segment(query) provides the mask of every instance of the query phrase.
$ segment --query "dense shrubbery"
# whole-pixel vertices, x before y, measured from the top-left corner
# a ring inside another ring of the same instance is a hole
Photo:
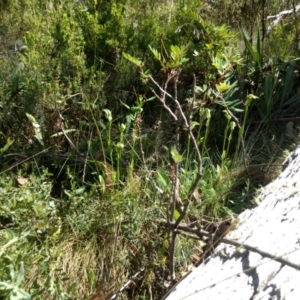
[[[287,7],[274,0],[267,4],[263,1],[238,1],[234,4],[224,1],[69,1],[15,1],[1,1],[0,34],[1,38],[0,131],[1,186],[0,223],[0,297],[6,299],[39,299],[87,299],[98,285],[98,293],[104,290],[107,297],[140,269],[145,268],[135,284],[125,292],[124,299],[159,299],[174,280],[169,262],[174,257],[177,274],[182,274],[203,256],[203,243],[177,236],[177,247],[170,249],[172,230],[162,225],[182,218],[187,222],[198,221],[206,224],[225,219],[252,205],[251,199],[256,188],[272,179],[283,149],[295,142],[299,109],[299,72],[298,49],[289,46],[282,36],[288,35],[289,44],[297,44],[298,19],[277,26],[267,35],[265,17]],[[181,199],[192,200],[186,212],[180,206]],[[176,197],[178,201],[176,208],[171,205]],[[202,165],[201,178],[196,175]],[[219,5],[224,8],[219,15]]]

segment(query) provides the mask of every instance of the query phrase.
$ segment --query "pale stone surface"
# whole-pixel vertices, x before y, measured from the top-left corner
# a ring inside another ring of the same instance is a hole
[[[212,256],[179,283],[166,299],[171,300],[191,299],[218,300],[269,299],[282,299],[293,300],[300,299],[300,271],[255,253],[224,244],[220,244]],[[280,256],[300,266],[300,144],[286,161],[284,165],[285,169],[277,179],[263,189],[259,197],[260,204],[256,208],[243,212],[239,217],[239,225],[226,238],[250,245],[276,256]]]

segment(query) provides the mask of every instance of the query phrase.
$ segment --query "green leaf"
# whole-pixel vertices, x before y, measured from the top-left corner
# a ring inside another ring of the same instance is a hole
[[[80,187],[82,188],[79,188],[75,190],[75,194],[78,195],[82,194],[85,190],[85,187]]]
[[[22,233],[19,237],[15,237],[13,238],[7,243],[0,248],[0,257],[4,254],[6,249],[8,248],[13,244],[19,241],[24,238],[30,234],[30,231],[29,231]]]
[[[95,282],[96,281],[96,277],[93,271],[89,268],[87,270],[88,281],[90,286],[94,286],[93,285]]]
[[[144,68],[143,67],[143,65],[142,61],[124,52],[122,54],[124,58],[131,62],[132,63],[137,67],[140,69]]]
[[[217,84],[217,87],[220,93],[224,93],[230,86],[225,82],[219,82],[221,83]]]
[[[178,210],[174,210],[174,216],[173,216],[176,221],[180,216],[180,212]]]
[[[4,147],[2,148],[0,148],[0,153],[3,153],[8,150],[8,148],[12,145],[14,141],[12,139],[11,141],[9,137],[6,141],[6,143]]]
[[[168,184],[170,180],[169,179],[169,178],[166,173],[162,170],[158,170],[157,173],[158,177],[158,181],[162,184],[163,187],[167,187]]]
[[[37,139],[42,146],[44,145],[42,136],[41,129],[39,124],[36,120],[31,114],[27,113],[26,114],[26,115],[29,120],[32,124],[34,128],[35,134],[36,139]]]
[[[10,264],[9,267],[9,272],[11,280],[14,281],[15,279],[15,272],[14,268],[12,264]]]
[[[125,103],[120,100],[120,103],[125,107],[128,109],[130,109],[130,106],[129,106]]]
[[[56,133],[50,136],[52,139],[52,137],[56,137],[64,135],[64,134],[61,130],[61,132]],[[65,129],[64,132],[67,133],[77,131],[76,129]]]
[[[205,44],[208,50],[212,50],[214,46],[213,43],[208,43],[210,44]]]
[[[261,51],[261,44],[260,35],[260,31],[258,28],[257,33],[257,41],[256,48],[258,64],[260,68],[261,68],[263,60],[262,58]]]
[[[261,52],[260,45],[260,36],[258,31],[258,38],[257,36],[258,42],[257,47],[257,51],[254,50],[252,46],[248,40],[245,30],[242,30],[242,33],[244,41],[246,48],[249,53],[251,57],[256,63],[260,70],[262,67],[262,56],[260,50]]]
[[[157,60],[163,65],[163,63],[161,55],[155,48],[152,48],[149,44],[149,47],[152,53]]]
[[[178,163],[182,161],[183,160],[183,156],[179,154],[175,146],[173,146],[171,150],[171,155],[175,163]]]
[[[172,62],[167,65],[170,67],[177,67],[183,64],[188,61],[189,61],[189,59],[185,57],[188,47],[189,46],[182,46],[180,47],[176,45],[171,45],[170,47],[171,53],[170,55],[172,59]]]
[[[16,285],[19,287],[22,282],[24,278],[24,262],[20,262],[20,269],[17,275],[16,280]]]
[[[200,126],[200,123],[195,121],[192,121],[190,125],[190,128],[193,129],[198,126]]]

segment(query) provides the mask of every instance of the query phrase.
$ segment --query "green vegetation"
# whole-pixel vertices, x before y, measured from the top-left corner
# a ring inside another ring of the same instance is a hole
[[[134,275],[134,279],[122,293],[122,299],[160,299],[177,280],[206,255],[204,242],[187,237],[178,229],[178,225],[197,225],[207,229],[254,205],[253,196],[258,188],[266,184],[278,174],[285,151],[297,143],[300,105],[299,100],[299,21],[295,1],[216,1],[74,0],[70,1],[0,0],[0,196],[0,299],[109,299]],[[290,8],[291,12],[274,25],[268,17]]]

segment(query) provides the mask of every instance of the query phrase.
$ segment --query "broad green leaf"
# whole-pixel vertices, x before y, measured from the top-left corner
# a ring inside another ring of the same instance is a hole
[[[175,146],[173,146],[171,150],[171,155],[175,163],[178,163],[182,161],[183,160],[183,156],[179,154]]]
[[[206,44],[206,47],[209,49],[207,50],[212,50],[214,46],[213,43],[208,43],[210,44]]]
[[[180,212],[178,210],[174,210],[174,216],[173,216],[176,221],[180,216]]]
[[[80,187],[82,188],[79,188],[75,190],[75,194],[78,195],[82,194],[85,190],[85,187]]]
[[[170,182],[169,178],[166,173],[162,170],[158,170],[157,173],[158,177],[158,181],[162,184],[162,186],[166,187],[169,183]]]

